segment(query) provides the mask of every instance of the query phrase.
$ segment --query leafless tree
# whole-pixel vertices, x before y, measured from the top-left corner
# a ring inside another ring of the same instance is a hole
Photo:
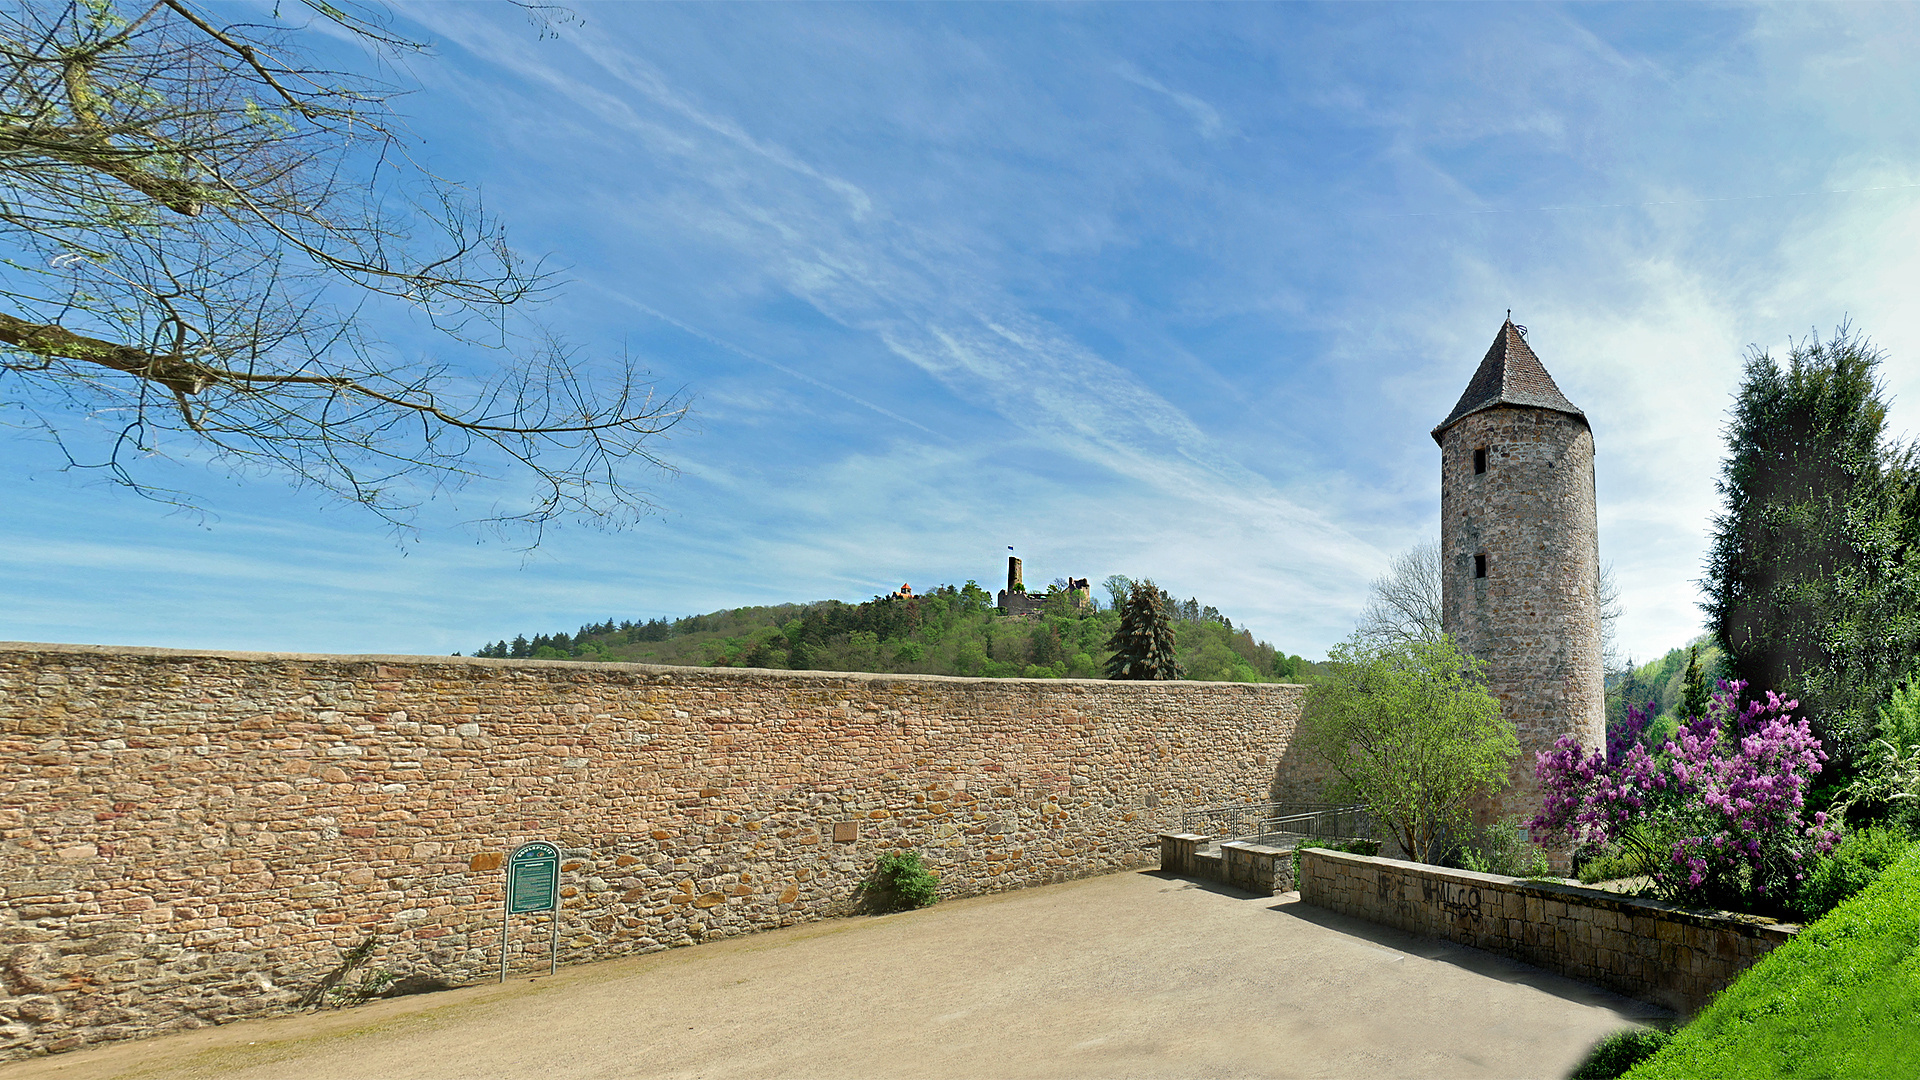
[[[1617,638],[1617,625],[1623,609],[1620,595],[1611,563],[1603,563],[1600,568],[1597,592],[1601,629],[1603,665],[1605,670],[1616,670],[1620,663]]]
[[[1443,632],[1442,615],[1441,553],[1437,541],[1425,541],[1396,557],[1386,574],[1374,581],[1357,629],[1362,640],[1388,645],[1403,644],[1416,640],[1435,640]],[[1623,610],[1611,563],[1601,565],[1597,586],[1603,661],[1609,671],[1617,666],[1616,625]]]
[[[1441,559],[1438,541],[1425,541],[1394,558],[1388,573],[1371,583],[1369,599],[1359,622],[1358,634],[1364,640],[1384,645],[1402,645],[1417,641],[1435,641],[1442,635]]]
[[[658,396],[631,359],[593,365],[519,314],[552,286],[549,275],[517,256],[474,195],[419,164],[392,109],[396,60],[423,47],[392,33],[381,10],[349,11],[315,0],[289,10],[365,47],[376,76],[329,69],[299,47],[315,29],[254,6],[241,9],[266,21],[235,24],[188,0],[126,6],[113,0],[0,6],[0,410],[57,442],[70,467],[95,470],[149,497],[194,506],[193,495],[157,484],[149,458],[213,460],[240,472],[277,472],[403,523],[425,498],[478,478],[535,480],[530,503],[497,507],[489,519],[540,528],[562,514],[619,523],[652,508],[635,475],[662,467],[657,440],[685,414],[679,395]],[[366,327],[404,314],[435,329],[443,358],[410,361]]]

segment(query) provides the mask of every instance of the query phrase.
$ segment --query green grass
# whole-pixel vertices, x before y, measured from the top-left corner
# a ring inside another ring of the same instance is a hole
[[[1701,1080],[1705,1078],[1809,1077],[1880,1079],[1920,1076],[1920,845],[1915,845],[1875,882],[1767,956],[1721,994],[1662,1050],[1625,1074],[1632,1080]]]

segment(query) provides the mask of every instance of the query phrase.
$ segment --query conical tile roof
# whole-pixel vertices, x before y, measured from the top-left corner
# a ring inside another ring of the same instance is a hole
[[[1529,406],[1562,412],[1586,420],[1584,413],[1565,398],[1527,342],[1522,330],[1508,318],[1454,409],[1431,433],[1435,441],[1440,443],[1443,432],[1469,414],[1498,406]]]

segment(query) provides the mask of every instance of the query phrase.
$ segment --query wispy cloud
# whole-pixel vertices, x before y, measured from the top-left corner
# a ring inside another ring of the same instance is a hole
[[[468,636],[831,595],[853,600],[899,583],[993,578],[1006,543],[1017,543],[1037,576],[1150,574],[1294,651],[1315,652],[1342,636],[1388,554],[1437,531],[1437,453],[1426,433],[1457,396],[1508,306],[1597,433],[1602,546],[1627,592],[1627,649],[1641,656],[1682,641],[1700,626],[1693,588],[1715,509],[1720,423],[1748,343],[1771,348],[1849,317],[1887,349],[1896,430],[1920,433],[1920,187],[1920,79],[1909,61],[1920,32],[1913,7],[829,6],[603,5],[557,40],[539,40],[510,7],[421,5],[400,9],[448,47],[415,65],[428,89],[404,101],[437,171],[481,186],[527,248],[553,252],[576,282],[547,312],[590,352],[620,342],[709,406],[667,446],[682,475],[663,491],[664,514],[624,534],[565,528],[534,555],[451,541],[436,528],[496,487],[432,503],[424,541],[406,546],[342,513],[314,522],[314,500],[254,482],[221,494],[211,530],[55,487],[33,455],[0,493],[0,532],[18,557],[0,575],[0,623],[80,637],[299,648],[468,648]]]
[[[1172,89],[1155,79],[1143,73],[1131,64],[1123,63],[1115,64],[1114,71],[1123,80],[1166,97],[1188,113],[1202,136],[1209,139],[1220,137],[1226,131],[1226,126],[1218,110],[1200,98],[1190,93]]]
[[[602,284],[590,282],[585,285],[595,292],[648,315],[701,340],[739,356],[777,371],[791,378],[826,391],[896,422],[916,429],[936,439],[945,438],[940,433],[913,420],[789,366],[774,361],[699,329]]]
[[[599,66],[593,75],[460,25],[441,28],[461,45],[598,113],[604,123],[654,151],[684,155],[696,176],[708,178],[700,228],[737,240],[788,291],[843,325],[874,337],[892,353],[943,384],[957,399],[990,407],[1037,442],[1185,503],[1207,502],[1201,513],[1260,520],[1276,527],[1255,561],[1278,561],[1300,574],[1331,575],[1348,591],[1382,565],[1383,552],[1284,496],[1142,381],[1027,310],[945,248],[871,199],[826,204],[776,178],[752,173],[757,166],[806,177],[836,194],[858,189],[770,139],[750,133],[742,122],[697,105],[654,70],[589,33],[581,38],[581,52]],[[800,378],[811,377],[732,345],[722,347]],[[624,295],[621,300],[697,334],[685,322]],[[637,112],[641,100],[660,106],[656,116]],[[608,93],[609,81],[639,95]],[[898,417],[886,408],[854,397],[861,405]]]

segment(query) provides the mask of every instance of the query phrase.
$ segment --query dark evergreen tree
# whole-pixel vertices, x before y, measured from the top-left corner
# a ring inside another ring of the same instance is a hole
[[[1750,355],[1727,429],[1728,453],[1718,487],[1727,503],[1718,519],[1705,580],[1705,609],[1734,676],[1748,681],[1750,694],[1772,689],[1797,700],[1830,752],[1845,761],[1859,748],[1881,703],[1910,668],[1920,641],[1920,589],[1916,589],[1914,462],[1911,450],[1891,446],[1882,438],[1887,408],[1874,373],[1882,357],[1868,342],[1843,325],[1827,343],[1814,340],[1793,346],[1784,368],[1762,351]]]
[[[1120,626],[1106,644],[1114,653],[1105,666],[1109,679],[1144,680],[1169,680],[1183,678],[1184,672],[1176,658],[1176,645],[1169,608],[1160,589],[1150,581],[1141,581],[1133,584],[1123,611]]]
[[[1688,647],[1688,663],[1684,677],[1684,687],[1680,715],[1690,719],[1701,717],[1705,714],[1709,701],[1709,693],[1706,683],[1706,676],[1699,663],[1699,649],[1697,644]]]
[[[511,644],[510,649],[512,658],[525,658],[530,656],[533,650],[529,640],[523,635],[517,635]]]

